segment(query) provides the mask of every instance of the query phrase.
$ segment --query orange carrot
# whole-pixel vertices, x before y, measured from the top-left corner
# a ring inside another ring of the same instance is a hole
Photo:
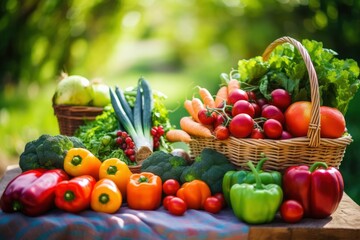
[[[194,111],[194,115],[193,117],[195,121],[196,119],[196,122],[199,122],[198,115],[199,111],[205,108],[204,107],[204,106],[202,102],[199,98],[194,97],[192,100],[192,106]]]
[[[189,143],[191,141],[191,137],[188,133],[183,130],[179,129],[170,129],[166,134],[166,139],[170,142],[182,142]]]
[[[231,79],[228,83],[228,96],[233,90],[237,89],[240,89],[240,83],[239,81],[235,79]]]
[[[209,138],[213,136],[210,130],[205,126],[193,120],[192,118],[188,117],[182,117],[180,120],[180,126],[182,130],[193,136]]]
[[[192,101],[187,99],[187,100],[184,101],[184,108],[186,109],[190,116],[192,116],[195,120],[195,115],[194,110],[192,106]]]
[[[221,87],[220,87],[216,95],[215,100],[215,107],[217,107],[221,106],[221,104],[225,101],[227,101],[228,94],[228,90],[227,86],[223,86]]]
[[[199,94],[201,98],[204,103],[204,106],[207,107],[214,108],[215,106],[214,98],[213,97],[209,91],[205,88],[199,87]]]

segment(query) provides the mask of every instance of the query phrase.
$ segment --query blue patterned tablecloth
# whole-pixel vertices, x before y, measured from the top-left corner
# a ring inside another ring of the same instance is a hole
[[[76,214],[69,213],[56,209],[38,217],[28,217],[20,213],[3,213],[0,209],[0,239],[42,239],[46,240],[65,239],[85,239],[89,240],[94,239],[104,240],[111,239],[194,239],[198,240],[205,239],[247,239],[249,229],[248,225],[241,222],[236,218],[231,209],[227,208],[217,214],[213,214],[199,210],[187,210],[183,216],[173,216],[161,207],[155,211],[140,211],[129,209],[125,202],[120,209],[114,214],[99,213],[89,210]],[[0,196],[5,188],[8,182],[20,172],[19,167],[8,169],[5,175],[0,181]]]
[[[140,211],[129,209],[126,205],[121,207],[117,213],[111,214],[99,213],[89,210],[76,214],[67,213],[60,210],[53,210],[39,217],[28,217],[20,213],[15,213],[9,214],[0,212],[0,231],[1,239],[110,239],[246,239],[248,234],[249,228],[246,224],[241,223],[233,214],[230,209],[226,209],[217,214],[211,214],[204,211],[194,210],[189,210],[182,216],[175,216],[170,214],[161,207],[155,211]]]

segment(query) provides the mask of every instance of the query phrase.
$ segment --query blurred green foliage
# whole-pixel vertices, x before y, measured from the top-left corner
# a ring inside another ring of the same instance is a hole
[[[221,72],[227,72],[236,67],[238,59],[245,59],[260,55],[267,45],[277,38],[287,35],[300,40],[307,38],[323,42],[325,48],[330,48],[338,52],[340,59],[351,58],[359,62],[360,30],[360,1],[352,0],[205,0],[193,1],[149,0],[97,0],[93,1],[79,0],[29,0],[21,2],[14,0],[2,0],[0,5],[0,157],[11,163],[18,161],[18,156],[23,150],[25,143],[36,138],[42,133],[58,133],[57,122],[52,110],[51,99],[56,84],[62,71],[82,75],[90,79],[101,78],[108,84],[123,87],[134,85],[139,76],[144,75],[154,87],[168,95],[168,107],[173,110],[170,120],[177,125],[180,117],[186,114],[182,106],[183,100],[195,94],[195,86],[200,85],[208,88],[214,94],[220,82],[219,76]],[[344,176],[346,191],[360,205],[360,182],[356,172],[360,170],[360,144],[359,109],[360,97],[358,93],[350,104],[346,117],[348,130],[352,134],[354,141],[347,149],[345,157],[340,168]]]

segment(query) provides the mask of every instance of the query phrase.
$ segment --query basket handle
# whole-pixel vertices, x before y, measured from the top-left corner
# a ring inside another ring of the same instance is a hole
[[[272,42],[265,50],[262,56],[264,61],[267,61],[269,57],[271,52],[279,45],[285,43],[289,43],[296,47],[300,53],[304,61],[309,75],[311,94],[311,102],[312,102],[310,123],[308,129],[307,136],[310,140],[309,145],[311,147],[315,147],[319,146],[320,142],[320,102],[318,80],[316,72],[310,57],[307,51],[303,45],[298,41],[290,37],[285,36],[278,39]]]

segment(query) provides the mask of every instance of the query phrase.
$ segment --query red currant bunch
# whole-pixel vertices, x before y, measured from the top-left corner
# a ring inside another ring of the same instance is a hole
[[[158,126],[156,126],[152,127],[151,132],[152,137],[153,135],[153,143],[154,149],[158,149],[160,146],[160,140],[161,136],[163,136],[165,132],[162,126],[160,125]]]
[[[116,142],[120,149],[122,149],[127,157],[131,160],[130,161],[134,162],[136,158],[135,155],[136,151],[135,150],[135,143],[134,143],[132,138],[129,136],[127,132],[119,130],[117,133],[117,135]]]

